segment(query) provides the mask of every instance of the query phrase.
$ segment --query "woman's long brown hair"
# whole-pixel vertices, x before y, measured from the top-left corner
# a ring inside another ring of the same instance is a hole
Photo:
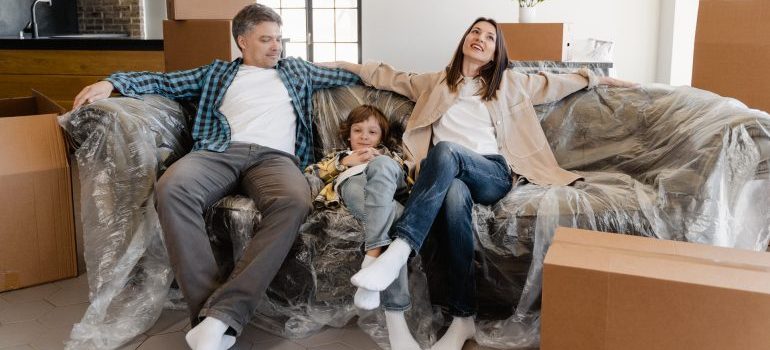
[[[496,34],[495,53],[492,60],[480,68],[480,76],[482,80],[482,86],[477,93],[486,101],[495,99],[504,72],[508,66],[508,62],[507,51],[503,35],[496,21],[490,18],[479,17],[471,24],[462,37],[455,52],[451,62],[446,68],[446,81],[450,91],[455,92],[462,77],[462,64],[464,59],[463,46],[465,39],[475,25],[480,22],[487,22],[495,26]]]

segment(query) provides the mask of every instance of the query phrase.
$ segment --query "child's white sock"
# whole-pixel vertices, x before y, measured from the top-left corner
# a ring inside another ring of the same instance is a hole
[[[390,345],[392,350],[422,350],[413,337],[407,325],[403,311],[385,311],[385,315],[386,323]]]
[[[475,326],[473,317],[454,317],[450,326],[442,338],[431,347],[431,350],[461,350],[466,341],[474,337],[475,333]]]
[[[355,306],[361,309],[368,310],[372,310],[376,308],[380,305],[380,292],[376,291],[372,291],[361,287],[358,287],[354,297],[354,302]],[[365,268],[375,261],[378,258],[368,255],[364,255],[364,259],[361,265],[361,269]]]
[[[400,238],[398,238],[391,243],[386,251],[375,260],[372,264],[365,268],[363,268],[357,273],[351,277],[351,282],[355,285],[373,291],[381,291],[385,289],[397,278],[401,268],[405,265],[412,250],[408,243]]]
[[[224,335],[228,328],[224,322],[212,317],[206,317],[205,319],[189,331],[184,337],[189,347],[194,350],[226,350],[233,346],[236,340],[234,336]]]

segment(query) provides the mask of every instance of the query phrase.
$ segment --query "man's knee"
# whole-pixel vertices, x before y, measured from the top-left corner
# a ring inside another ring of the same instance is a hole
[[[297,186],[294,186],[276,199],[281,208],[295,215],[305,216],[309,214],[312,208],[312,201],[308,183],[298,183]]]
[[[185,181],[176,176],[170,176],[173,174],[166,174],[167,176],[161,176],[157,182],[155,187],[156,205],[160,206],[178,201],[185,200],[186,190],[185,190],[188,186],[185,185]]]

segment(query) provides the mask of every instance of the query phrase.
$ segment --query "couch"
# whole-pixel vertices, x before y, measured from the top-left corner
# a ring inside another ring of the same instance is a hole
[[[738,101],[693,88],[649,85],[633,89],[603,88],[577,92],[558,102],[537,107],[539,118],[560,165],[585,176],[573,186],[540,186],[519,180],[508,195],[493,206],[474,206],[477,283],[479,294],[477,343],[498,348],[530,348],[538,346],[542,263],[557,225],[764,251],[770,238],[770,174],[770,115],[748,108]],[[164,250],[154,205],[153,187],[163,170],[190,150],[190,120],[195,111],[191,104],[150,95],[139,99],[118,97],[99,101],[63,116],[60,121],[74,148],[80,174],[85,253],[92,305],[73,330],[69,349],[115,348],[152,326],[163,307],[183,308]],[[358,312],[352,305],[353,288],[348,279],[360,266],[361,225],[343,208],[315,210],[308,217],[293,248],[267,292],[252,323],[258,327],[284,337],[306,337],[326,326],[340,327],[358,316],[358,325],[384,348],[388,348],[383,315],[380,311]],[[414,104],[395,94],[358,86],[318,91],[314,97],[317,156],[343,146],[335,130],[350,109],[364,102],[381,107],[396,128],[404,126]],[[442,314],[444,271],[441,256],[429,238],[421,254],[410,262],[410,286],[414,306],[406,315],[417,341],[426,347],[436,340],[438,330],[448,321]],[[206,217],[211,243],[223,271],[229,270],[261,217],[251,200],[236,193],[212,206]],[[318,180],[308,176],[311,187],[318,188]]]

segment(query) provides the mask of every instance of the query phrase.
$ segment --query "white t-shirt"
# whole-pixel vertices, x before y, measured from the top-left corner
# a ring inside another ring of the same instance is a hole
[[[268,69],[245,65],[241,65],[232,83],[226,92],[222,103],[219,109],[226,117],[231,129],[231,141],[239,141],[257,144],[286,152],[291,154],[295,153],[296,126],[297,120],[288,91],[280,78],[277,70],[272,68]]]
[[[465,82],[460,88],[458,101],[449,108],[441,118],[432,125],[432,141],[434,145],[441,141],[448,141],[456,143],[483,155],[499,154],[494,127],[488,109],[481,99],[481,96],[475,95],[480,83],[477,79],[465,78]]]

